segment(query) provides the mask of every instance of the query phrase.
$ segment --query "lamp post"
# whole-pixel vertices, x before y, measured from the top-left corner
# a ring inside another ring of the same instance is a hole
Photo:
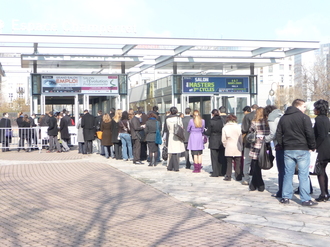
[[[271,90],[269,92],[269,96],[273,97],[272,98],[272,104],[276,103],[275,102],[274,98],[275,94],[275,91],[273,89],[273,85],[276,84],[277,86],[277,82],[273,82],[271,85]]]

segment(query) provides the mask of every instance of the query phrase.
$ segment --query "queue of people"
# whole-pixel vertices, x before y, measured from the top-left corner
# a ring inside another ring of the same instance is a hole
[[[110,114],[99,111],[96,117],[92,116],[87,109],[81,115],[76,126],[78,130],[78,153],[89,154],[95,152],[108,158],[126,161],[131,161],[136,165],[144,165],[143,161],[147,161],[149,166],[157,166],[161,156],[159,144],[163,143],[167,148],[167,170],[179,172],[180,157],[185,157],[185,168],[189,169],[193,166],[193,173],[200,173],[203,166],[202,156],[206,141],[210,150],[212,171],[210,177],[224,177],[224,181],[239,180],[244,185],[248,185],[250,191],[257,190],[261,192],[265,190],[265,185],[262,174],[262,165],[259,157],[263,144],[272,153],[269,143],[273,142],[278,173],[278,191],[272,196],[280,199],[280,203],[288,204],[293,195],[292,179],[296,171],[299,181],[298,191],[303,206],[313,206],[320,202],[325,202],[329,200],[328,181],[326,170],[327,165],[330,160],[330,124],[328,116],[329,108],[328,102],[324,100],[319,100],[314,103],[315,124],[313,129],[311,118],[305,114],[306,106],[305,101],[297,98],[284,113],[275,106],[258,107],[257,105],[248,106],[244,108],[244,117],[240,126],[237,122],[237,117],[232,114],[227,115],[225,107],[213,109],[211,113],[212,117],[208,126],[205,126],[205,122],[198,110],[185,109],[185,114],[179,113],[176,107],[170,107],[163,125],[160,119],[157,107],[145,114],[140,107],[137,111],[130,110],[126,111],[111,109]],[[49,146],[48,152],[64,152],[70,150],[68,143],[70,138],[67,126],[73,125],[68,113],[64,111],[56,117],[50,112],[39,120],[39,126],[48,126]],[[20,112],[16,121],[19,127],[23,128],[19,133],[18,151],[24,148],[24,143],[28,144],[27,152],[31,151],[31,142],[35,142],[32,128],[28,132],[23,130],[35,126],[35,116],[29,116]],[[318,155],[315,171],[317,176],[321,193],[314,203],[310,195],[312,188],[309,177],[310,151],[317,151]],[[11,136],[2,129],[0,136],[4,152],[8,151]],[[11,123],[8,117],[8,113],[3,113],[3,117],[0,121],[0,128],[11,128]],[[254,139],[246,137],[253,133]],[[160,141],[159,136],[163,128],[163,133]]]

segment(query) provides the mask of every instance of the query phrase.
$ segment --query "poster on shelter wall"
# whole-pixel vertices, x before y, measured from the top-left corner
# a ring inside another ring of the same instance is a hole
[[[42,78],[42,92],[45,93],[80,93],[81,91],[81,87],[79,81],[79,76],[65,75],[43,75]]]
[[[200,77],[183,77],[182,80],[183,85],[182,88],[183,93],[196,93],[200,94],[207,93],[207,94],[212,93],[249,93],[249,77],[233,77],[229,76],[219,77],[214,77],[202,76]]]
[[[99,94],[112,93],[116,94],[119,92],[118,87],[118,76],[114,76],[110,75],[111,76],[104,75],[100,76],[94,75],[95,76],[89,75],[80,76],[72,75],[42,75],[42,93],[82,93]]]
[[[81,92],[84,93],[118,93],[118,76],[81,76],[81,83],[82,81],[81,88]]]

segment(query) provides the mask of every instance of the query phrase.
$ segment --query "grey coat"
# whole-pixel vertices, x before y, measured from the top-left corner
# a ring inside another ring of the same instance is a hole
[[[77,138],[77,142],[84,142],[83,132],[83,128],[81,126],[81,117],[78,121],[77,127],[78,131],[77,136],[78,134]]]
[[[161,131],[161,126],[160,122],[155,119],[149,119],[146,123],[145,131],[146,137],[146,141],[149,142],[155,142],[156,134],[156,127],[158,121],[159,129],[160,133]]]

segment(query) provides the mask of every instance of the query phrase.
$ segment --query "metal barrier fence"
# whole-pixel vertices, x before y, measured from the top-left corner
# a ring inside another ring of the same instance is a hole
[[[26,151],[39,150],[39,152],[43,149],[41,148],[48,146],[49,141],[49,137],[47,133],[48,126],[43,127],[39,127],[23,128],[16,127],[6,128],[0,128],[0,139],[1,147],[2,151],[12,150],[13,149],[20,150],[24,149]],[[75,126],[69,126],[70,142],[71,145],[77,145],[77,130]],[[60,138],[60,134],[58,137]]]

